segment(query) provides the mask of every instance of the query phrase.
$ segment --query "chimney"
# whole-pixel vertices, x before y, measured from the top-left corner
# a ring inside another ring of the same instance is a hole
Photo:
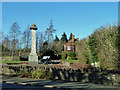
[[[77,38],[77,42],[79,39],[80,38]]]
[[[74,39],[74,35],[72,35],[72,39]]]
[[[74,35],[72,35],[72,42],[74,42]]]

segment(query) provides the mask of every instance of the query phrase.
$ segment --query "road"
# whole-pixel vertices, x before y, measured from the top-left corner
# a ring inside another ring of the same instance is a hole
[[[2,86],[2,90],[102,90],[100,89],[105,90],[120,90],[119,88],[70,88],[72,89],[68,88],[67,89],[61,88],[51,88],[36,86],[29,86],[23,85],[9,84],[3,83]]]
[[[23,85],[11,84],[3,83],[2,86],[2,90],[9,90],[7,89],[11,90],[15,90],[13,89],[20,90],[24,90],[22,89],[27,90],[49,90],[50,88],[37,86],[33,86]],[[52,90],[56,90],[52,88],[50,89]]]
[[[35,79],[26,78],[12,77],[2,76],[2,81],[7,81],[3,83],[2,82],[2,87],[3,89],[1,90],[7,90],[4,88],[9,88],[11,90],[12,87],[12,90],[16,88],[18,88],[20,89],[18,90],[22,90],[20,88],[24,88],[24,89],[28,90],[32,89],[31,90],[37,89],[42,90],[40,89],[45,90],[50,90],[48,89],[55,90],[56,90],[57,87],[57,90],[60,90],[58,89],[62,90],[61,89],[61,88],[76,90],[80,89],[80,90],[84,88],[84,90],[88,89],[90,90],[92,88],[100,88],[98,89],[103,88],[101,89],[105,88],[105,90],[107,89],[110,90],[116,89],[114,90],[120,90],[120,86],[118,87],[119,86],[106,85],[98,84],[86,83],[74,82],[60,81],[56,80],[58,81],[48,80],[43,80],[39,79],[41,80]]]

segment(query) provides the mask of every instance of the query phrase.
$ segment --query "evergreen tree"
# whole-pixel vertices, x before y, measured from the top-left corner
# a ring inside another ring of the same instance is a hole
[[[56,34],[54,41],[59,41],[59,39]]]
[[[66,35],[64,31],[63,34],[61,38],[61,41],[63,41],[67,42],[68,40]]]
[[[72,35],[73,35],[71,32],[69,39],[70,41],[72,39]]]
[[[48,44],[48,42],[46,40],[43,44],[43,46],[47,46]]]

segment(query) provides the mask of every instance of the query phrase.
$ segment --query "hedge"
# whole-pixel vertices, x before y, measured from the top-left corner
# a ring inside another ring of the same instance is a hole
[[[62,52],[61,57],[62,55],[62,59],[69,59],[74,60],[76,56],[76,53],[74,52]]]
[[[119,27],[116,25],[110,26],[112,25],[108,25],[108,26],[101,27],[94,31],[94,33],[89,36],[88,37],[81,40],[77,42],[76,43],[76,50],[78,58],[86,63],[91,63],[89,64],[96,62],[100,62],[100,66],[101,68],[110,69],[118,69],[116,70],[120,69],[120,35],[119,30],[120,32],[120,27]]]

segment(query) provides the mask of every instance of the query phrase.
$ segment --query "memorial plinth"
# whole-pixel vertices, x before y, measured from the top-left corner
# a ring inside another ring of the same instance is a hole
[[[35,24],[33,23],[31,27],[30,26],[31,34],[31,52],[29,56],[29,59],[28,64],[31,65],[37,65],[38,63],[38,56],[36,52],[36,32],[37,28]]]

